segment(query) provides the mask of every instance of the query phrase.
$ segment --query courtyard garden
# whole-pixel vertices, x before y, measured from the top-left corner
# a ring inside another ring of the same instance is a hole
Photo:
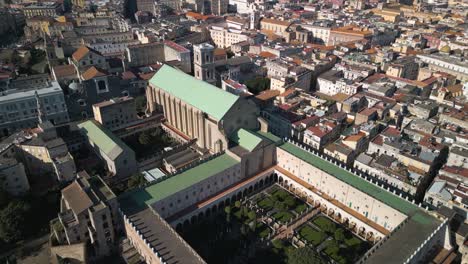
[[[308,207],[308,205],[300,199],[295,196],[287,191],[276,185],[275,185],[270,188],[256,196],[251,199],[256,203],[256,205],[260,208],[265,212],[269,213],[273,219],[283,224],[288,223],[297,216],[305,212]]]
[[[138,134],[127,137],[123,139],[124,143],[128,145],[131,149],[135,151],[138,160],[140,159],[162,151],[166,147],[173,146],[177,144],[161,127],[156,127],[156,128],[142,132]]]
[[[369,243],[362,240],[343,227],[324,215],[319,215],[307,223],[296,229],[296,234],[306,245],[318,251],[326,258],[330,258],[335,262],[340,264],[353,263],[359,259],[371,246]]]
[[[274,185],[249,197],[229,204],[210,217],[205,217],[179,231],[183,238],[209,263],[266,263],[270,264],[349,263],[355,262],[371,245],[361,240],[343,227],[326,216],[319,213],[318,209],[311,206],[293,194],[278,185]],[[282,235],[289,231],[289,235]]]

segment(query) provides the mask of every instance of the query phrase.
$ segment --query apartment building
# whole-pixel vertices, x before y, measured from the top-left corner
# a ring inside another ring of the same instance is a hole
[[[69,119],[63,91],[57,81],[51,81],[38,86],[26,89],[9,89],[3,92],[0,96],[0,135],[8,135],[19,129],[34,127],[39,123],[38,116],[38,112],[41,111],[43,116],[48,120],[55,124],[66,123]]]
[[[436,71],[440,71],[448,73],[455,76],[460,80],[464,82],[468,81],[468,67],[466,63],[462,57],[458,56],[450,55],[439,53],[433,54],[425,54],[417,55],[417,57],[421,59],[421,61],[427,64],[431,70]]]
[[[109,255],[117,249],[117,233],[121,229],[117,198],[113,192],[99,176],[90,176],[86,171],[82,171],[76,174],[76,180],[62,190],[61,209],[57,219],[53,220],[51,223],[53,235],[59,245],[73,245],[79,243],[88,243],[92,248],[94,253],[89,258],[96,258]]]
[[[120,129],[128,126],[138,120],[136,109],[135,100],[133,97],[125,96],[127,97],[113,98],[113,99],[95,104],[93,106],[94,119],[102,125],[112,131]]]
[[[55,17],[59,15],[63,12],[63,5],[57,2],[37,2],[39,3],[35,3],[27,4],[23,9],[24,14],[26,18],[29,18],[39,16],[51,17]]]
[[[228,12],[228,8],[229,0],[211,0],[211,13],[214,15],[220,16],[225,14]]]
[[[8,142],[2,141],[0,149],[0,187],[9,194],[14,196],[18,196],[26,193],[30,188],[29,182],[27,176],[24,164],[19,160],[16,147],[12,142]]]
[[[226,28],[221,26],[211,26],[209,29],[211,37],[216,47],[221,48],[227,48],[235,44],[243,41],[247,41],[249,38],[248,34],[244,33],[242,30]]]
[[[342,71],[334,70],[330,70],[318,76],[317,81],[316,90],[322,93],[329,95],[335,95],[339,93],[343,93],[348,95],[352,95],[357,93],[361,89],[361,84],[351,81],[353,80],[345,79]]]
[[[108,65],[106,60],[104,56],[99,52],[89,47],[85,46],[82,46],[76,50],[69,59],[69,63],[74,65],[78,72],[82,72],[93,66],[102,69],[107,69]]]
[[[292,23],[288,21],[276,20],[278,19],[263,18],[260,22],[260,26],[261,30],[266,30],[271,31],[280,35],[287,32],[285,31],[290,27]]]
[[[408,57],[403,57],[396,60],[390,63],[386,71],[386,74],[390,76],[408,79],[413,80],[417,79],[418,74],[419,70],[419,65],[415,60],[416,57],[412,56],[406,56]]]
[[[37,128],[33,129],[32,132],[27,131],[18,133],[11,136],[11,138],[15,140],[19,156],[26,167],[27,174],[34,177],[48,175],[54,175],[56,180],[60,182],[68,182],[73,180],[76,172],[76,168],[74,160],[70,153],[66,144],[62,138],[58,136],[55,126],[50,121],[46,121],[39,124]]]
[[[191,54],[190,50],[172,41],[167,40],[163,42],[156,42],[144,44],[132,45],[127,47],[125,55],[129,66],[144,66],[159,63],[165,62],[169,62],[182,70],[187,73],[190,73],[192,69]]]
[[[357,41],[367,39],[371,40],[370,39],[372,38],[373,32],[356,26],[351,25],[332,29],[330,32],[329,38],[327,43],[325,44],[330,45],[336,45],[341,43]]]

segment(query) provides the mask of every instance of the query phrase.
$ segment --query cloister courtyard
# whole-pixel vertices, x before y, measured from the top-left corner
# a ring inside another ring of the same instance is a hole
[[[326,215],[330,212],[319,204],[314,204],[275,182],[275,184],[252,191],[249,195],[244,195],[218,207],[216,211],[209,211],[191,222],[177,227],[178,231],[187,242],[209,263],[287,263],[288,253],[297,248],[308,247],[314,251],[322,263],[354,263],[371,247],[372,243],[359,236],[358,230],[354,230],[348,222],[341,221],[335,214]]]

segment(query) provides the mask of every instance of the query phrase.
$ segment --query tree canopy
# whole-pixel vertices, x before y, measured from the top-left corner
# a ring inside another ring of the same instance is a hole
[[[127,183],[127,187],[130,189],[135,188],[141,186],[147,182],[142,173],[137,173],[133,175],[129,178],[129,179]]]
[[[22,201],[12,201],[4,208],[0,212],[0,239],[8,243],[11,243],[19,240],[23,238],[24,234],[26,219],[27,214],[30,208],[30,205]]]
[[[256,94],[260,94],[259,93],[270,88],[270,79],[268,78],[259,77],[249,80],[246,81],[245,84],[250,92],[256,95]]]
[[[287,260],[287,264],[320,264],[325,262],[320,258],[320,257],[317,252],[316,252],[312,249],[308,247],[304,247],[300,248],[296,248],[292,250],[288,253]]]

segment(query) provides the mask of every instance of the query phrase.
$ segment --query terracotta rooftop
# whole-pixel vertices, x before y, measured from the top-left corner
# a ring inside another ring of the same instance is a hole
[[[134,79],[137,78],[135,74],[133,72],[129,71],[124,71],[126,72],[123,72],[121,78],[122,76],[123,81],[124,80]]]
[[[365,134],[363,132],[359,132],[359,133],[352,135],[350,135],[344,138],[343,140],[346,141],[352,141],[356,142],[363,138],[364,136],[365,138]]]
[[[356,26],[350,25],[342,27],[333,29],[332,28],[331,32],[342,33],[353,35],[367,36],[372,35],[372,32],[368,30],[363,29]]]
[[[66,65],[58,65],[53,67],[53,71],[55,75],[57,78],[62,77],[74,75],[76,75],[76,73],[75,66],[70,64]]]
[[[216,48],[214,51],[214,56],[220,56],[225,55],[227,54],[225,50],[220,48]]]
[[[280,94],[280,91],[276,90],[266,90],[257,95],[256,98],[263,101],[266,101],[274,98]]]
[[[105,76],[108,74],[103,70],[95,68],[97,67],[92,66],[84,72],[82,74],[82,79],[85,80],[89,80],[93,78]]]
[[[265,18],[264,17],[261,21],[261,23],[266,23],[278,25],[285,26],[290,26],[292,23],[288,21],[283,21],[275,19]]]
[[[76,50],[72,55],[73,59],[77,61],[79,61],[84,57],[91,51],[92,51],[99,54],[100,53],[96,51],[91,49],[91,48],[84,46],[82,46]]]
[[[376,111],[376,109],[374,108],[367,108],[363,110],[358,113],[358,114],[366,116],[369,116],[375,113]]]
[[[61,191],[62,195],[69,205],[73,212],[77,215],[86,210],[93,205],[93,203],[87,194],[83,189],[78,182],[74,182],[66,187]]]
[[[278,57],[276,55],[269,52],[263,51],[261,52],[260,52],[259,56],[260,56],[264,58],[274,58]]]

